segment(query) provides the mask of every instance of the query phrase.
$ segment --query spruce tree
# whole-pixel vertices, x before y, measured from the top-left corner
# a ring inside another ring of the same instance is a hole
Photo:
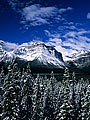
[[[32,84],[33,86],[32,81],[33,83],[31,73],[30,67],[28,64],[26,71],[24,71],[22,75],[22,79],[23,83],[21,87],[22,87],[21,94],[22,99],[21,100],[21,120],[31,120],[32,116]]]
[[[1,69],[0,78],[0,119],[2,115],[2,104],[1,103],[3,99],[3,85],[5,77],[5,76],[3,68]]]
[[[33,104],[33,115],[32,120],[39,120],[37,119],[42,120],[43,118],[43,107],[44,103],[43,105],[44,101],[43,103],[44,98],[43,100],[44,92],[44,85],[43,78],[38,75],[40,74],[38,74],[36,79],[34,80],[33,89],[33,95],[32,99],[33,103],[32,106]]]
[[[70,104],[70,119],[72,120],[76,120],[76,104],[75,99],[76,101],[75,97],[76,99],[76,92],[75,94],[76,90],[76,81],[75,72],[73,72],[72,75],[72,79],[70,79],[70,86],[69,87],[70,91],[69,95],[70,101],[69,100]]]
[[[55,73],[51,72],[51,75],[48,85],[47,89],[48,87],[47,92],[47,96],[45,104],[46,104],[44,110],[45,111],[44,114],[45,118],[47,118],[49,120],[55,120],[56,114],[56,110],[55,112],[56,108],[57,101],[56,97],[58,96],[54,93],[56,93],[56,90],[54,90],[58,88],[56,88],[57,86],[57,82],[54,76],[54,74]]]
[[[77,88],[77,97],[76,101],[77,105],[76,114],[77,120],[82,120],[82,116],[83,106],[83,98],[84,94],[83,83],[83,79],[82,79],[78,81]]]
[[[18,88],[18,85],[16,80],[18,79],[15,78],[15,74],[12,68],[11,67],[10,65],[8,68],[8,74],[7,74],[5,79],[4,82],[4,86],[3,87],[4,91],[2,105],[3,109],[2,107],[3,114],[2,115],[2,120],[20,120],[19,115],[19,106],[17,98],[17,92],[19,92],[17,88]]]
[[[16,104],[16,109],[15,107],[16,112],[18,115],[18,119],[20,120],[21,116],[20,115],[21,111],[20,110],[21,105],[20,107],[21,99],[21,73],[19,67],[18,69],[18,65],[16,62],[13,66],[12,73],[13,71],[12,83],[15,94]]]
[[[67,68],[66,67],[65,71],[62,83],[63,83],[63,94],[62,103],[60,107],[60,111],[58,115],[59,119],[60,120],[69,120],[70,118],[70,111],[69,98],[69,84],[70,86],[69,81],[70,76],[69,73],[69,69]]]
[[[82,120],[90,120],[90,85],[87,86],[86,94],[84,96],[84,103],[82,107],[83,107],[82,116]]]

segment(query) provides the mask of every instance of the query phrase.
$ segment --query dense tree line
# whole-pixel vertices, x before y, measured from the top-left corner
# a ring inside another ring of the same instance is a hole
[[[28,64],[27,69],[23,69],[22,72],[20,70],[17,65],[17,64],[12,65],[14,66],[9,66],[8,69],[8,74],[4,74],[4,72],[3,67],[0,74],[0,120],[90,120],[90,85],[89,80],[85,80],[85,82],[83,78],[77,81],[74,72],[71,79],[68,68],[65,69],[65,72],[62,81],[57,81],[52,71],[51,76],[52,77],[48,78],[46,77],[48,76],[42,77],[38,74],[36,78],[32,77],[29,65]]]

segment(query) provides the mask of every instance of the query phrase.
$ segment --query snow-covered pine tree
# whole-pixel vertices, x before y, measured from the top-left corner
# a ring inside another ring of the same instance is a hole
[[[69,84],[70,80],[70,75],[69,70],[66,66],[63,77],[63,81],[61,81],[65,84],[69,83],[67,84]]]
[[[1,103],[3,98],[3,85],[5,76],[3,68],[1,68],[0,79],[0,117],[1,119],[2,111],[2,107]]]
[[[8,119],[6,120],[12,119],[13,115],[12,116],[13,111],[12,108],[13,107],[12,94],[11,96],[12,92],[11,91],[13,87],[11,86],[12,78],[12,74],[11,73],[12,71],[9,65],[9,71],[8,69],[9,72],[6,77],[4,81],[3,89],[4,91],[3,97],[2,106],[3,107],[2,110],[3,114],[2,112],[2,118],[1,119],[3,120]],[[12,104],[11,102],[12,100]]]
[[[19,68],[18,69],[18,65],[16,62],[14,65],[13,63],[12,73],[13,71],[12,83],[13,87],[15,94],[14,92],[16,101],[15,105],[16,103],[15,108],[16,112],[15,110],[16,114],[18,114],[18,119],[20,120],[21,116],[20,115],[21,111],[20,110],[21,105],[20,107],[21,99],[21,72]]]
[[[69,97],[69,84],[70,86],[69,80],[70,76],[69,73],[69,69],[67,68],[66,67],[65,71],[62,83],[63,83],[63,94],[62,103],[60,107],[60,111],[58,115],[59,119],[60,120],[70,120],[70,110]]]
[[[22,86],[21,95],[22,99],[21,100],[21,120],[31,120],[32,116],[32,91],[33,79],[31,75],[31,72],[29,64],[28,64],[27,68],[24,72],[23,70],[22,78],[21,83],[22,81],[22,85],[21,88]]]
[[[43,91],[44,89],[43,94],[43,98],[42,96],[43,100],[43,110],[42,108],[43,112],[43,119],[46,120],[47,120],[47,117],[46,112],[47,114],[46,107],[46,103],[49,91],[48,93],[49,78],[48,79],[46,75],[43,79]]]
[[[56,89],[57,85],[57,82],[54,76],[54,74],[55,73],[51,72],[51,76],[49,80],[49,82],[47,88],[48,88],[47,91],[47,96],[45,104],[46,104],[44,110],[44,115],[46,119],[47,117],[47,120],[55,120],[56,115],[56,111],[54,110],[56,110],[57,98],[58,95],[56,93],[57,87]]]
[[[70,91],[69,95],[70,109],[70,119],[72,120],[76,120],[76,101],[75,103],[76,99],[75,100],[76,96],[76,92],[75,94],[76,90],[76,81],[75,72],[73,72],[72,75],[72,79],[70,79],[70,86],[69,87]]]
[[[32,103],[33,109],[32,113],[33,111],[32,120],[40,120],[42,117],[42,110],[41,107],[42,109],[41,105],[42,107],[41,103],[42,105],[41,98],[42,100],[41,96],[42,97],[40,89],[41,90],[40,86],[41,88],[40,84],[42,79],[38,73],[37,78],[35,78],[33,85],[33,90]],[[42,87],[43,87],[43,86],[42,85]]]
[[[0,89],[3,85],[5,76],[3,67],[1,68],[0,77]]]
[[[63,96],[63,91],[64,93],[63,87],[63,85],[60,80],[58,83],[58,94],[57,98],[56,111],[56,119],[54,120],[60,120],[60,118],[59,114],[61,111],[60,107],[61,107],[63,100],[62,102]]]
[[[76,96],[77,94],[76,99],[77,107],[76,112],[76,116],[77,120],[82,120],[82,117],[83,105],[84,91],[83,86],[84,86],[83,82],[84,84],[83,79],[80,79],[77,84],[77,87]]]
[[[82,107],[83,107],[82,116],[82,120],[90,120],[90,86],[89,83],[87,87],[86,94],[84,96],[84,103]]]
[[[44,114],[44,119],[47,120],[53,120],[52,116],[54,115],[52,114],[53,112],[52,100],[50,96],[50,89],[48,89],[47,96],[45,101]]]
[[[43,120],[44,118],[44,111],[45,103],[47,95],[47,89],[48,91],[47,85],[48,87],[48,81],[47,77],[44,78],[42,77],[38,74],[36,79],[34,80],[33,89],[33,98],[32,96],[33,104],[33,119],[31,120],[37,120],[35,119]]]
[[[15,75],[16,76],[14,71],[13,70],[9,64],[8,70],[8,74],[7,74],[5,79],[4,82],[3,91],[4,89],[3,98],[2,105],[2,109],[3,113],[2,114],[2,118],[0,119],[5,120],[20,120],[19,115],[19,106],[17,98],[17,91],[18,93],[20,92],[18,91],[17,90],[18,86],[18,83],[16,81]]]
[[[69,95],[68,91],[69,92],[67,87],[64,88],[63,99],[62,98],[63,102],[61,106],[60,107],[59,119],[60,118],[59,120],[69,120],[70,116],[70,108],[68,100],[69,100],[68,93]]]
[[[40,120],[44,119],[44,111],[45,103],[47,95],[48,89],[48,80],[46,76],[45,79],[42,77],[41,76],[40,83],[40,94],[41,92],[40,102],[39,107],[40,105]]]

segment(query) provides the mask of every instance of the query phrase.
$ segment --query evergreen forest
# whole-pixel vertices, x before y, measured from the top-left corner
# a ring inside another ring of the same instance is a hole
[[[27,65],[27,68],[22,70],[22,71],[19,69],[17,64],[13,64],[15,65],[9,65],[8,68],[8,72],[9,73],[5,74],[3,67],[0,73],[0,120],[90,120],[90,83],[89,79],[85,80],[82,78],[77,80],[74,71],[71,75],[69,72],[69,69],[67,68],[66,67],[63,75],[63,79],[59,81],[54,77],[54,73],[52,72],[51,71],[51,76],[49,79],[47,76],[43,76],[43,77],[38,74],[37,73],[37,77],[33,77],[31,73],[30,67],[31,66]]]

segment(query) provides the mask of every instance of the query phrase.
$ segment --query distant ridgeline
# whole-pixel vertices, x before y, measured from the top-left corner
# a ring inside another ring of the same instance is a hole
[[[29,64],[26,68],[25,70],[23,67],[22,71],[19,69],[17,64],[12,65],[14,66],[9,65],[7,74],[4,74],[4,72],[3,67],[0,74],[0,120],[90,120],[90,83],[89,79],[85,80],[83,78],[76,80],[75,74],[73,71],[72,75],[69,74],[69,70],[70,69],[66,68],[65,69],[62,81],[56,81],[58,80],[54,77],[54,73],[52,71],[50,79],[46,77],[48,76],[42,77],[41,77],[38,73],[36,78],[33,77],[31,73],[30,66]]]

